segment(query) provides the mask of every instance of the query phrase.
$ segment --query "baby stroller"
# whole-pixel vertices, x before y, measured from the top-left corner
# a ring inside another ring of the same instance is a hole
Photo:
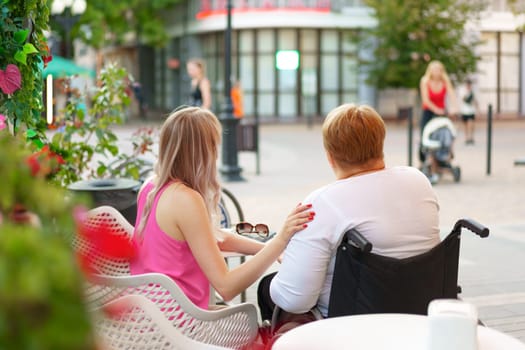
[[[451,173],[455,182],[459,182],[461,177],[461,171],[459,167],[451,164],[453,157],[453,144],[456,137],[456,130],[450,119],[446,117],[435,117],[427,123],[423,130],[421,144],[422,142],[422,151],[425,155],[425,161],[422,170],[429,179],[432,184],[437,183],[441,175],[446,171]]]

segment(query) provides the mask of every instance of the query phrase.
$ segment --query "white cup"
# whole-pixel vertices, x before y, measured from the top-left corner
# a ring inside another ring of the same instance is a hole
[[[478,315],[476,307],[474,305],[455,299],[439,299],[431,302],[428,307],[429,333],[427,347],[428,350],[477,350],[478,346],[477,341],[477,331]]]

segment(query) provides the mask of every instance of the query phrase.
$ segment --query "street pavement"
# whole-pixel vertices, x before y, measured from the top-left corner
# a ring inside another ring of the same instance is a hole
[[[490,165],[488,159],[488,148],[487,121],[481,120],[476,123],[475,145],[465,145],[460,122],[456,123],[458,130],[454,164],[461,167],[462,179],[456,184],[450,176],[445,176],[434,187],[440,203],[440,224],[442,236],[448,234],[457,220],[461,218],[472,218],[490,228],[490,237],[482,239],[465,230],[462,236],[459,273],[459,283],[462,288],[461,297],[477,306],[480,319],[487,325],[511,335],[525,342],[525,229],[525,166],[514,166],[514,160],[525,157],[525,120],[495,120],[493,125],[492,146]],[[253,223],[267,223],[272,230],[278,231],[289,212],[311,191],[334,180],[323,151],[320,124],[297,124],[261,124],[260,129],[260,174],[256,174],[256,154],[252,152],[240,152],[238,159],[244,181],[222,183],[239,199],[246,220]],[[387,166],[408,165],[408,135],[406,122],[387,121],[387,135],[385,145],[385,158]],[[124,140],[139,124],[131,123],[118,129],[120,139]],[[413,165],[418,166],[417,152],[418,132],[414,127],[412,145]],[[247,290],[247,301],[256,303],[256,284]],[[123,148],[129,147],[125,140],[121,142]],[[268,272],[278,269],[277,262]],[[151,125],[160,125],[159,121],[147,123]],[[238,261],[230,261],[234,266]]]

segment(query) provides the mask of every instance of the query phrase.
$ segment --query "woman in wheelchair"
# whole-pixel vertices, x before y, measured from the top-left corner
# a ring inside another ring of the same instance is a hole
[[[372,108],[365,105],[345,104],[334,109],[327,116],[322,127],[324,147],[328,162],[335,176],[335,181],[310,193],[303,202],[312,204],[315,208],[315,220],[302,232],[291,239],[283,255],[279,271],[262,279],[258,291],[258,301],[263,319],[271,320],[275,304],[288,313],[299,314],[309,312],[313,308],[323,316],[327,317],[336,250],[345,231],[354,227],[373,244],[373,252],[390,257],[403,258],[412,256],[428,251],[439,243],[439,207],[436,195],[426,176],[416,168],[404,166],[385,167],[383,146],[386,132],[382,117]]]
[[[162,273],[172,278],[195,305],[208,310],[210,284],[226,302],[236,296],[256,281],[282,253],[291,237],[314,218],[310,205],[298,205],[289,215],[281,231],[271,240],[264,244],[232,234],[217,237],[212,218],[217,215],[220,192],[216,163],[221,135],[221,127],[217,117],[208,110],[197,107],[186,107],[172,113],[163,124],[160,134],[158,158],[153,176],[145,182],[138,195],[137,218],[133,240],[137,247],[137,256],[129,264],[133,275],[153,272]],[[253,254],[252,258],[230,271],[219,248]]]

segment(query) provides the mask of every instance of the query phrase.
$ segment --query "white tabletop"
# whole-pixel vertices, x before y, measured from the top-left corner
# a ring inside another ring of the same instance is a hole
[[[338,317],[312,322],[298,327],[284,334],[277,340],[272,348],[274,350],[310,350],[327,349],[376,350],[425,350],[427,346],[429,328],[428,317],[419,315],[397,314],[368,314],[364,315]],[[516,339],[498,331],[479,325],[477,330],[478,338],[478,350],[525,350],[525,344]]]
[[[248,256],[248,255],[241,253],[237,252],[221,251],[222,256],[225,258],[240,257],[244,257]]]

